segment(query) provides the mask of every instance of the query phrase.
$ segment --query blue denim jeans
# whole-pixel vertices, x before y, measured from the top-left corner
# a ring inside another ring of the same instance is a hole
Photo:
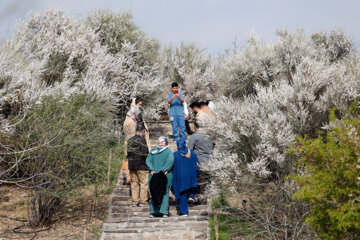
[[[181,136],[187,138],[186,133],[185,120],[184,115],[173,115],[175,116],[170,116],[170,118],[172,126],[174,139],[175,141],[180,138],[178,131],[180,131]]]

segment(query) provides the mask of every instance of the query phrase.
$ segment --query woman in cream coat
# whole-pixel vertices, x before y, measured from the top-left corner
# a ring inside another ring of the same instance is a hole
[[[142,100],[139,98],[133,98],[131,106],[129,111],[127,112],[123,127],[125,137],[124,144],[124,153],[126,158],[127,158],[127,151],[128,140],[135,135],[137,127],[138,124],[143,125],[145,129],[145,137],[147,145],[149,150],[151,150],[149,143],[149,132],[146,124],[142,119],[140,110],[142,106]],[[126,181],[129,185],[130,181],[130,173],[128,169],[128,163],[127,159],[126,160],[125,168],[126,174]]]

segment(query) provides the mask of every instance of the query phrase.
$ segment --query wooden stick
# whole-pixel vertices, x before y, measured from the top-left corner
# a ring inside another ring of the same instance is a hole
[[[86,226],[84,230],[84,235],[83,239],[86,240],[87,239],[86,234],[87,236],[86,228]]]
[[[111,166],[112,153],[112,149],[110,149],[109,157],[108,166],[108,172],[107,181],[107,185],[110,186],[110,180]]]
[[[214,218],[215,232],[216,240],[219,240],[218,225],[217,213],[215,213]]]

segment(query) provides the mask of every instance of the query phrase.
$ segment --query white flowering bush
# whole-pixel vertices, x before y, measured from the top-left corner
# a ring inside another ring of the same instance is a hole
[[[337,54],[338,58],[334,59],[334,50],[330,50],[312,39],[308,39],[303,31],[299,31],[293,34],[283,30],[278,33],[279,41],[269,44],[264,43],[251,36],[247,46],[228,56],[222,70],[228,72],[224,91],[232,96],[223,97],[217,102],[216,119],[208,119],[207,130],[209,134],[217,138],[222,147],[229,155],[236,153],[241,160],[247,163],[247,170],[258,176],[267,177],[274,175],[283,176],[292,171],[285,166],[292,165],[286,155],[286,151],[294,140],[296,135],[305,135],[316,136],[317,132],[327,121],[328,109],[334,106],[338,107],[341,112],[345,112],[353,101],[358,101],[360,96],[359,67],[358,56],[351,50],[345,36],[341,37],[339,32],[330,33],[338,37],[329,37],[330,45],[337,45],[341,52],[347,51],[347,53]],[[228,180],[233,180],[229,175]]]
[[[212,57],[205,54],[194,45],[181,44],[179,47],[169,47],[165,49],[162,65],[162,74],[167,84],[166,88],[170,90],[171,82],[178,82],[182,90],[186,90],[187,94],[187,102],[212,100],[216,97],[217,83],[217,63]]]
[[[158,89],[160,82],[158,71],[158,63],[151,59],[156,57],[156,40],[146,39],[131,21],[127,14],[117,14],[106,11],[94,13],[85,21],[66,16],[61,10],[49,10],[44,13],[31,15],[28,20],[22,22],[13,38],[1,44],[2,51],[0,56],[2,69],[0,73],[2,81],[0,89],[1,97],[0,102],[8,101],[12,102],[19,101],[29,104],[34,97],[39,102],[43,96],[56,94],[60,92],[66,97],[75,94],[85,93],[94,95],[108,101],[124,110],[128,107],[132,97],[139,96],[150,99]],[[101,28],[103,23],[106,19],[110,19],[109,25],[113,24],[119,27],[117,34],[108,35],[114,28],[105,27]],[[120,23],[124,26],[131,25],[135,28],[121,28]],[[147,50],[151,53],[141,52]]]
[[[0,183],[16,184],[20,183],[36,192],[33,196],[29,220],[33,226],[50,223],[53,216],[60,207],[63,199],[74,188],[86,183],[93,183],[100,176],[105,176],[103,171],[106,167],[110,141],[115,141],[113,121],[115,117],[112,113],[116,113],[123,117],[133,97],[139,96],[151,103],[151,98],[156,98],[160,83],[157,54],[159,49],[156,41],[148,38],[136,28],[127,14],[117,14],[106,11],[93,13],[86,21],[70,17],[59,10],[48,10],[43,13],[30,15],[25,21],[21,22],[13,37],[0,44]],[[158,106],[149,104],[147,116],[158,117],[157,113]],[[106,19],[110,19],[109,25],[114,27],[102,26]],[[57,99],[53,105],[49,104],[49,99]],[[46,112],[40,114],[38,110],[44,108]],[[86,169],[79,165],[86,164]],[[135,28],[125,28],[132,25]],[[117,30],[115,35],[110,33]],[[73,108],[80,108],[72,112]]]
[[[328,110],[335,105],[339,110],[339,114],[345,113],[353,101],[360,101],[360,89],[359,58],[356,52],[352,50],[350,41],[340,32],[331,32],[330,34],[316,33],[309,39],[302,30],[292,33],[285,30],[278,31],[279,40],[273,43],[266,43],[251,35],[246,47],[237,50],[225,57],[225,65],[221,67],[221,76],[224,83],[221,87],[225,95],[216,102],[216,119],[207,119],[203,127],[207,134],[217,140],[218,148],[209,162],[201,167],[221,179],[222,185],[238,193],[255,194],[259,195],[246,213],[251,221],[256,219],[259,228],[264,230],[265,239],[282,239],[284,233],[293,239],[298,239],[300,235],[313,236],[313,233],[301,219],[310,211],[308,206],[292,200],[291,196],[297,188],[293,181],[284,177],[299,171],[295,166],[294,156],[287,154],[297,135],[316,137],[320,129],[328,123]]]
[[[117,57],[120,52],[125,52],[127,57],[132,61],[124,63],[124,68],[128,71],[132,73],[132,76],[125,76],[121,77],[121,81],[118,80],[119,88],[124,90],[117,93],[120,102],[119,109],[124,114],[131,102],[132,98],[137,97],[141,97],[145,106],[144,118],[149,119],[158,119],[160,112],[163,108],[163,104],[159,101],[158,96],[162,91],[162,82],[159,75],[160,57],[160,44],[156,39],[148,37],[133,23],[131,14],[126,12],[124,13],[117,13],[106,10],[98,10],[89,15],[86,20],[86,24],[92,28],[98,35],[101,45],[106,47],[109,54]],[[128,49],[129,43],[134,49]]]

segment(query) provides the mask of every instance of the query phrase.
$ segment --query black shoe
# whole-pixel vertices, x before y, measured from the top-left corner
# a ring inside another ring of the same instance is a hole
[[[123,185],[131,185],[131,183],[127,183],[126,178],[125,176],[123,179]]]

